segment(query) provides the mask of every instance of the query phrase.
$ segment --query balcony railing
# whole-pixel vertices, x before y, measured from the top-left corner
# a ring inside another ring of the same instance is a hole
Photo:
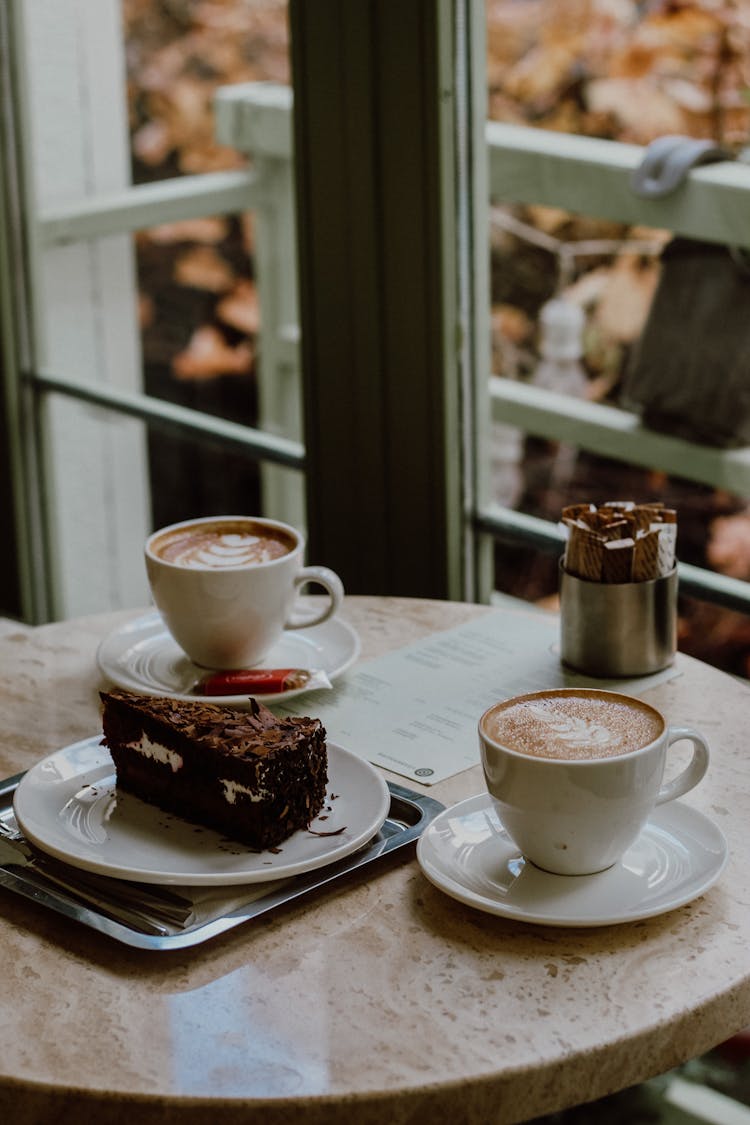
[[[38,221],[36,235],[41,246],[56,246],[140,229],[176,219],[252,210],[256,213],[256,269],[262,314],[259,382],[260,419],[258,431],[181,410],[179,419],[170,418],[168,403],[129,394],[127,403],[87,382],[30,372],[27,377],[40,393],[70,396],[200,434],[246,446],[255,456],[271,463],[264,478],[268,504],[293,522],[302,519],[302,486],[298,477],[274,466],[301,469],[305,465],[301,438],[292,166],[291,89],[271,84],[249,84],[223,88],[216,98],[217,139],[247,154],[253,164],[245,171],[194,176],[141,186],[45,212]],[[537,203],[733,245],[747,245],[750,166],[729,162],[696,168],[679,191],[665,200],[643,200],[634,195],[628,183],[643,154],[641,147],[490,122],[487,126],[490,198],[507,203]],[[535,436],[559,441],[630,464],[647,467],[742,496],[750,496],[750,448],[722,451],[647,430],[638,417],[618,408],[581,401],[492,374],[488,382],[493,419]],[[553,526],[490,503],[480,504],[475,525],[480,533],[530,541],[547,550],[558,549],[559,533]],[[683,565],[683,587],[698,596],[748,610],[750,603],[747,584]]]

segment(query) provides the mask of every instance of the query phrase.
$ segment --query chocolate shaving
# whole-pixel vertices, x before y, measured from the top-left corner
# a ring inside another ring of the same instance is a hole
[[[308,827],[307,831],[311,834],[320,837],[326,837],[339,835],[346,831],[347,827],[346,825],[336,830],[326,831],[318,831]]]

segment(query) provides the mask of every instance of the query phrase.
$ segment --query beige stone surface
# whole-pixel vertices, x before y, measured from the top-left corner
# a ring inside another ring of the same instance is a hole
[[[708,735],[714,749],[709,775],[689,800],[719,823],[729,842],[731,857],[721,881],[702,898],[651,921],[586,930],[536,927],[475,912],[445,896],[424,879],[411,850],[376,873],[236,929],[202,946],[169,953],[132,950],[0,888],[0,1040],[0,1107],[14,1124],[80,1122],[85,1111],[98,1123],[122,1122],[319,1123],[510,1123],[606,1094],[698,1054],[750,1023],[750,833],[748,737],[749,687],[684,656],[679,658],[680,675],[648,693],[671,721],[696,725]],[[6,627],[0,633],[0,777],[25,769],[45,754],[99,730],[95,652],[100,640],[133,612],[36,628]],[[391,599],[348,598],[345,616],[361,633],[363,661],[480,613],[506,614],[515,610]],[[428,791],[448,805],[484,788],[478,766]]]

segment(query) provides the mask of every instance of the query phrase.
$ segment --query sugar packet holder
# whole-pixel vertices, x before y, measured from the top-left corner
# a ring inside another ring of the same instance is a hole
[[[566,507],[561,515],[569,535],[560,568],[561,663],[590,677],[607,679],[648,675],[666,667],[675,660],[678,580],[675,559],[677,523],[675,511],[660,504],[637,504],[627,501],[614,501],[604,505],[583,504]]]

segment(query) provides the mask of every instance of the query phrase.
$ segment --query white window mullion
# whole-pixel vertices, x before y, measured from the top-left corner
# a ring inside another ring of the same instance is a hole
[[[33,366],[125,389],[141,389],[142,382],[134,254],[130,235],[120,235],[64,246],[46,246],[37,227],[39,216],[64,203],[122,189],[130,183],[120,0],[27,0],[17,6],[17,49],[23,86],[19,93],[25,124],[31,284]],[[53,397],[43,400],[48,531],[52,569],[53,616],[67,616],[144,603],[148,591],[138,557],[150,521],[145,436],[140,423],[111,418],[80,404]]]

